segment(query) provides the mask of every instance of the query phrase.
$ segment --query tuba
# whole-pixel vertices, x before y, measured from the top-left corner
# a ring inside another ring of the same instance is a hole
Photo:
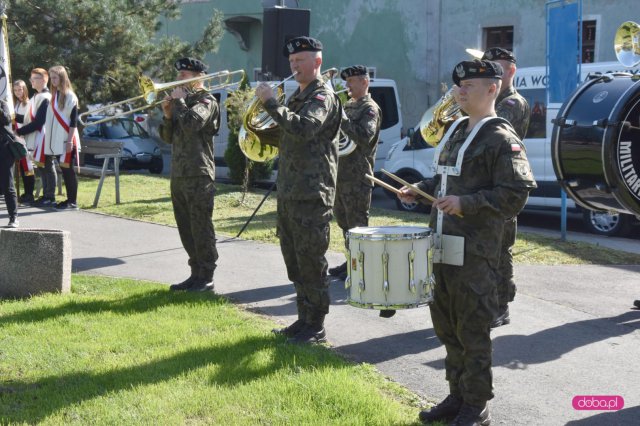
[[[627,67],[633,67],[640,64],[640,24],[631,21],[627,21],[620,25],[615,34],[614,39],[614,48],[617,59],[622,64]]]
[[[453,93],[454,88],[452,86],[435,105],[433,109],[433,113],[431,117],[427,114],[424,115],[419,126],[422,137],[429,145],[436,147],[439,143],[447,129],[456,119],[460,117],[460,107],[455,100]]]
[[[239,146],[244,155],[250,160],[258,162],[265,162],[274,159],[279,154],[278,146],[282,131],[278,125],[266,111],[258,97],[254,97],[248,104],[243,117],[243,124],[239,131]],[[355,144],[340,131],[339,156],[346,155],[352,152],[355,148]],[[284,88],[284,83],[294,77],[295,73],[271,87],[276,91],[275,96],[279,104],[284,104],[286,96]],[[331,68],[322,72],[323,81],[334,89],[333,80],[338,72],[337,68]]]

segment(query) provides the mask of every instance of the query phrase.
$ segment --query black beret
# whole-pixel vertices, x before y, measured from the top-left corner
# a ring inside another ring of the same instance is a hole
[[[506,49],[498,47],[494,47],[486,50],[483,55],[481,59],[484,60],[494,61],[499,60],[503,60],[511,62],[515,64],[516,60],[512,52]]]
[[[297,53],[305,51],[309,51],[313,52],[322,51],[322,43],[318,40],[311,37],[301,36],[299,37],[293,38],[286,43],[283,49],[283,55],[287,57],[293,53]]]
[[[201,73],[207,71],[208,67],[204,62],[194,58],[186,57],[178,60],[174,63],[174,67],[179,71],[183,70]]]
[[[463,61],[456,65],[452,74],[452,78],[455,84],[459,86],[461,81],[469,79],[484,78],[501,79],[503,72],[502,66],[498,63],[485,60],[476,60],[472,61]]]
[[[360,65],[355,65],[343,69],[340,74],[341,78],[345,81],[348,77],[359,76],[364,76],[368,75],[368,71],[366,66]]]

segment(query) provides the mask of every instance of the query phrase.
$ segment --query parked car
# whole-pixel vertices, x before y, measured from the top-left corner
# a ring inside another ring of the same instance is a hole
[[[101,116],[90,116],[87,120],[87,124],[82,131],[81,142],[90,141],[94,142],[107,141],[111,142],[116,141],[123,143],[123,156],[120,163],[120,168],[133,170],[146,169],[155,174],[160,174],[164,166],[161,150],[157,143],[138,123],[133,117],[120,117],[114,120],[97,124],[91,124],[91,121],[96,121],[105,117]],[[92,154],[85,154],[83,163],[102,167],[103,160],[94,158]]]
[[[435,149],[424,141],[417,125],[415,129],[409,129],[408,136],[393,144],[388,153],[384,169],[401,177],[408,182],[413,183],[433,176],[431,166]],[[579,207],[569,198],[567,202],[567,209],[569,213],[581,215],[583,223],[588,231],[595,234],[612,236],[628,234],[633,227],[640,226],[640,221],[632,215],[586,210]],[[560,213],[560,191],[558,186],[558,190],[554,192],[548,192],[542,196],[531,196],[525,208],[526,212],[555,212]],[[388,195],[395,200],[397,208],[404,211],[424,212],[429,211],[429,206],[418,203],[402,203],[394,193],[386,191]],[[389,178],[383,178],[386,182],[396,187],[401,186]]]

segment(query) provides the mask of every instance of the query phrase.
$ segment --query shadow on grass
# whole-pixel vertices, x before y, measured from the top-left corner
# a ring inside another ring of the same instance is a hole
[[[227,302],[220,296],[197,295],[195,298],[192,294],[178,294],[164,290],[153,290],[113,300],[94,300],[85,302],[72,300],[54,307],[31,308],[22,310],[18,312],[0,317],[0,328],[7,325],[18,323],[35,323],[69,315],[82,314],[92,314],[104,312],[109,312],[126,315],[152,311],[162,307],[192,303],[196,300],[206,303],[218,304]]]
[[[33,424],[43,420],[48,416],[73,405],[119,391],[129,391],[140,386],[155,384],[170,380],[196,369],[214,365],[218,367],[209,379],[212,384],[231,387],[244,384],[272,374],[283,368],[309,369],[328,368],[345,368],[344,361],[330,354],[328,349],[320,347],[299,347],[286,344],[281,338],[265,336],[252,336],[229,344],[190,349],[166,358],[130,367],[102,373],[82,372],[49,376],[35,381],[21,381],[5,382],[0,388],[0,409],[3,421]],[[271,363],[263,366],[256,366],[252,355],[268,346],[274,350]],[[315,356],[305,356],[305,352],[315,352]]]

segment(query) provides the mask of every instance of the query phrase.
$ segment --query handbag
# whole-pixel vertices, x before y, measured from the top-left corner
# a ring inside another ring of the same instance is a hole
[[[0,127],[2,133],[2,137],[6,140],[9,150],[16,161],[18,161],[23,158],[27,156],[27,149],[25,144],[23,141],[16,139],[14,134],[3,127]]]

